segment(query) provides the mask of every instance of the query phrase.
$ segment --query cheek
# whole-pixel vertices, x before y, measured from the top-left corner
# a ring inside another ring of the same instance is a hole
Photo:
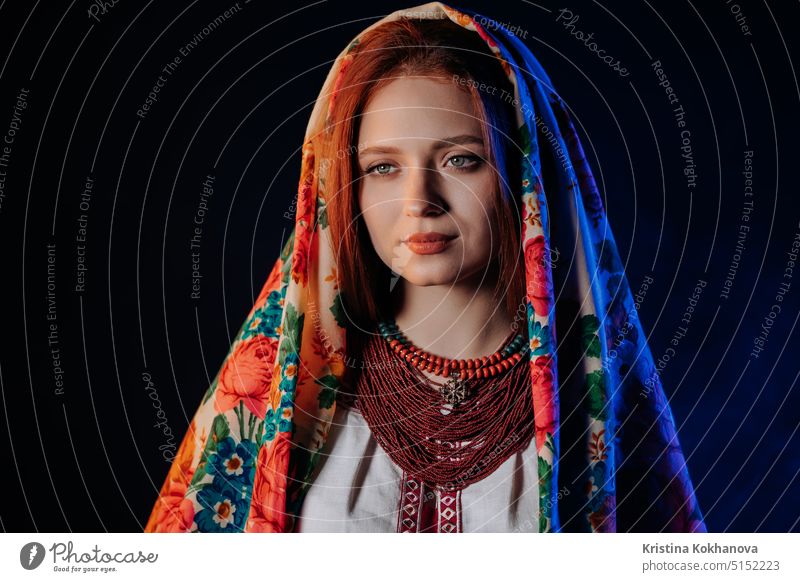
[[[498,236],[496,207],[497,201],[494,191],[496,186],[492,176],[476,176],[472,179],[463,181],[458,195],[450,197],[451,203],[451,211],[460,228],[469,240],[471,248],[476,249],[486,246],[485,251],[492,244],[496,245]]]
[[[392,204],[366,193],[361,193],[358,198],[360,213],[360,219],[367,230],[373,245],[380,256],[385,256],[388,247],[392,246],[392,236],[394,232],[394,224],[397,214]]]

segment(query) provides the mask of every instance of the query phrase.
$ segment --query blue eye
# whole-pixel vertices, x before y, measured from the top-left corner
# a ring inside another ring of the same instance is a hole
[[[468,170],[479,165],[483,159],[476,155],[459,154],[452,156],[446,160],[446,166],[459,170]],[[376,175],[382,177],[386,177],[398,170],[394,164],[386,162],[380,162],[368,167],[365,171],[365,175]]]
[[[479,163],[481,159],[477,156],[467,155],[455,155],[450,157],[446,162],[451,165],[451,167],[458,169],[465,169],[475,165]]]
[[[393,167],[391,164],[385,163],[380,163],[372,166],[366,170],[366,173],[369,174],[373,173],[382,176],[386,176],[390,174]]]

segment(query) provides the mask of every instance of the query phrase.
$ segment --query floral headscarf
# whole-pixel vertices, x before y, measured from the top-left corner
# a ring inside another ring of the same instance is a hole
[[[524,316],[528,335],[540,502],[539,515],[531,517],[540,532],[575,531],[705,531],[672,416],[649,350],[597,188],[567,108],[533,54],[509,29],[491,19],[434,2],[389,15],[366,30],[399,18],[447,18],[481,37],[496,56],[514,87],[517,126],[523,149],[521,200],[527,298]],[[313,469],[323,450],[336,405],[335,396],[346,375],[346,327],[326,211],[324,172],[328,163],[312,147],[311,137],[323,131],[341,76],[359,49],[358,37],[337,58],[316,101],[305,136],[295,226],[218,373],[202,399],[178,451],[144,531],[153,532],[292,532]],[[554,276],[564,278],[556,303]]]

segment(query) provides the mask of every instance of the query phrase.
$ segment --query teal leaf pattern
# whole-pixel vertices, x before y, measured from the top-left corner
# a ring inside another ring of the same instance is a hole
[[[320,409],[330,409],[333,405],[339,385],[339,382],[336,376],[329,374],[315,381],[315,383],[322,387],[318,396],[318,400]]]
[[[595,314],[586,314],[580,320],[582,335],[582,347],[585,353],[588,357],[601,358],[601,346],[598,333],[600,323]]]
[[[589,413],[594,419],[605,421],[608,415],[607,397],[605,387],[605,375],[603,369],[598,369],[586,375],[587,399],[587,404]]]

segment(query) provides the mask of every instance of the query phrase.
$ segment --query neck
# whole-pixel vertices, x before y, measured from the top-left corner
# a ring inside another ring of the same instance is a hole
[[[418,347],[436,355],[453,359],[477,358],[488,355],[500,349],[512,330],[512,318],[507,312],[505,301],[496,301],[493,292],[493,283],[478,285],[474,282],[466,281],[445,285],[417,286],[402,280],[401,292],[395,302],[395,320],[400,330]]]

